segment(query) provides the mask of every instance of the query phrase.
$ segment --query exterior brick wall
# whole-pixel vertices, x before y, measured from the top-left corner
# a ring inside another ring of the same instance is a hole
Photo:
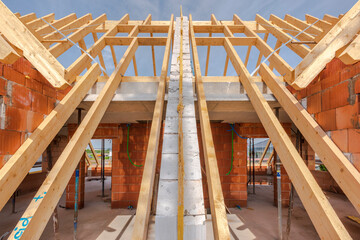
[[[359,103],[360,97],[360,62],[352,65],[344,65],[341,60],[336,58],[327,64],[325,69],[316,77],[308,87],[300,91],[295,91],[288,87],[301,103],[306,103],[308,111],[320,125],[324,129],[339,148],[343,152],[360,172],[360,120],[359,122],[360,107]]]
[[[64,90],[58,90],[52,87],[42,75],[24,58],[21,58],[12,65],[0,64],[0,169],[15,152],[51,111],[55,106],[58,101],[60,101],[71,88]]]

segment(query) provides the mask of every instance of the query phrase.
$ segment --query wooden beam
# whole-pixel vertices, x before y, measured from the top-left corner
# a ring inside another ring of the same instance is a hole
[[[360,191],[354,191],[354,189],[360,189],[360,174],[354,166],[344,155],[341,151],[311,116],[288,90],[283,84],[279,84],[275,79],[276,77],[266,65],[262,65],[260,69],[261,76],[276,98],[305,138],[312,148],[320,158],[332,176],[349,199],[357,211],[360,213]]]
[[[0,1],[0,31],[10,42],[23,51],[23,54],[31,63],[53,86],[57,88],[64,87],[68,85],[64,78],[64,73],[65,69],[57,60],[54,56],[49,53],[49,52],[20,20],[7,8],[5,4]]]
[[[47,25],[42,19],[38,18],[39,19],[36,19],[27,23],[26,22],[26,26],[30,29],[32,29],[36,30],[36,29],[41,27],[45,25]],[[51,13],[47,15],[42,17],[45,20],[49,22],[52,22],[55,18],[55,14],[53,13]]]
[[[315,23],[314,26],[316,26],[322,29],[324,33],[328,32],[332,27],[332,24],[329,23],[325,21],[308,14],[306,14],[305,17],[307,23],[311,24]]]
[[[75,169],[98,125],[112,99],[113,96],[121,81],[121,79],[127,68],[137,48],[137,39],[135,38],[124,54],[118,65],[101,91],[98,97],[91,107],[78,128],[58,159],[47,177],[35,196],[41,196],[44,198],[38,199],[34,198],[24,213],[22,217],[29,220],[28,224],[25,228],[21,219],[16,226],[22,231],[21,237],[24,239],[39,239],[50,217]],[[16,232],[14,230],[10,236],[10,240],[15,237]]]
[[[225,25],[224,29],[224,33],[225,37],[234,37],[233,33],[231,31],[228,26]],[[226,76],[228,66],[229,60],[229,56],[227,55],[226,57],[224,69],[223,76]]]
[[[115,68],[117,64],[116,54],[115,51],[114,46],[111,45],[110,47],[113,60],[114,64]]]
[[[276,51],[276,52],[278,55],[281,49],[280,48],[280,47],[282,44],[282,42],[278,40],[277,40],[274,48],[279,50]],[[269,66],[269,67],[272,71],[274,67],[272,63],[270,63]]]
[[[84,25],[83,27],[77,30],[69,36],[67,37],[71,40],[76,43],[78,42],[95,29],[98,25],[103,23],[106,19],[106,14],[102,14],[97,18]],[[59,43],[50,48],[49,51],[56,57],[58,57],[73,46],[74,45],[70,42],[67,42],[63,43]]]
[[[106,70],[106,68],[103,56],[101,50],[98,54],[99,59],[100,63],[100,64],[103,68],[104,69]],[[92,32],[92,36],[93,36],[94,43],[98,41],[99,40],[97,34],[98,33]],[[105,72],[102,73],[106,76],[107,76],[107,73]]]
[[[257,14],[255,20],[261,25],[270,33],[278,39],[281,43],[285,43],[289,41],[292,37],[287,34],[283,31],[275,26],[270,22],[265,19],[258,14]],[[290,43],[286,45],[286,46],[293,51],[299,56],[303,59],[310,51],[310,49],[309,49],[303,45],[294,45]],[[296,41],[295,38],[293,41],[297,42]]]
[[[200,122],[203,146],[207,180],[213,227],[214,239],[219,240],[217,239],[230,240],[230,235],[226,213],[224,200],[219,173],[211,128],[208,111],[204,89],[199,61],[192,20],[192,15],[189,16],[190,30],[190,35],[194,65],[194,69],[196,82],[196,89],[198,100],[198,105]]]
[[[302,30],[309,28],[304,32],[315,35],[315,38],[321,36],[323,32],[321,29],[315,26],[308,27],[311,25],[307,23],[306,22],[296,18],[288,14],[286,14],[284,18],[285,21],[293,25]]]
[[[30,13],[19,17],[19,19],[22,23],[26,24],[28,22],[35,20],[37,17],[35,13]]]
[[[326,14],[323,16],[323,20],[324,20],[329,23],[333,25],[335,25],[339,20],[339,18],[333,16],[328,14]]]
[[[153,64],[153,68],[154,76],[156,76],[156,68],[155,53],[154,45],[151,45],[152,57]],[[151,25],[151,20],[152,18],[150,13],[144,22],[143,25]],[[154,33],[150,32],[150,37],[153,38],[153,34]]]
[[[245,32],[244,30],[245,35],[249,37],[253,37],[257,38],[256,45],[255,45],[260,52],[266,57],[274,51],[266,42],[262,39],[248,26],[247,27],[247,22],[241,20],[235,13],[233,19],[235,24],[241,24],[245,26]],[[292,67],[283,59],[276,53],[275,53],[269,58],[269,62],[273,64],[275,68],[284,78],[287,82],[291,83],[294,79]]]
[[[336,51],[344,46],[349,43],[360,30],[360,1],[358,1],[324,37],[300,63],[294,70],[295,80],[292,85],[296,90],[302,89],[309,85],[312,80],[323,70],[327,63],[331,61],[335,56]]]
[[[92,153],[96,162],[97,166],[101,163],[100,162],[97,155],[95,150],[91,142],[91,139],[89,142],[89,146]]]
[[[223,46],[224,38],[225,37],[196,37],[195,39],[198,46],[207,46],[209,45],[214,46]],[[255,37],[228,37],[228,38],[232,43],[235,46],[246,46],[255,45],[257,40]]]
[[[0,170],[0,211],[15,191],[36,161],[45,150],[49,144],[56,135],[75,109],[85,96],[96,80],[100,72],[99,66],[94,65],[70,91],[44,120],[25,142],[20,147],[15,153]]]
[[[0,35],[0,62],[7,64],[12,64],[18,60],[21,56],[20,55],[4,38]]]
[[[345,50],[340,53],[338,57],[342,62],[348,65],[353,64],[354,64],[360,61],[360,50],[359,52],[360,46],[360,35],[358,35],[345,49]]]
[[[249,60],[249,58],[251,51],[252,45],[251,44],[248,48],[246,55],[245,62],[245,66],[246,68]]]
[[[63,34],[67,35],[70,33],[75,32],[76,29],[83,26],[89,22],[92,18],[92,16],[91,14],[87,14],[59,28],[58,30],[60,32],[55,31],[53,31],[49,34],[43,37],[43,40],[49,40],[62,39],[63,37],[59,32],[65,33]],[[51,44],[45,44],[43,45],[47,48],[49,48]]]
[[[137,208],[132,236],[132,240],[139,240],[146,239],[147,235],[153,192],[155,171],[157,159],[160,134],[161,130],[166,84],[166,80],[169,62],[171,48],[171,42],[173,30],[173,22],[174,18],[172,14],[169,27],[167,41],[164,54],[160,79],[154,111],[150,132],[143,174]]]
[[[205,76],[209,75],[208,74],[209,56],[210,58],[210,49],[211,45],[208,45],[207,52],[206,63],[205,72]],[[214,25],[220,25],[216,18],[214,14],[211,14],[211,24]],[[211,38],[212,37],[212,33],[210,32],[209,34],[209,38]]]
[[[65,78],[71,83],[75,80],[77,75],[78,75],[83,71],[87,64],[91,63],[92,59],[85,53],[84,53],[75,61],[67,68]],[[115,26],[111,29],[110,29],[99,39],[89,48],[88,53],[89,54],[94,58],[100,53],[105,46],[105,41],[106,37],[111,36],[115,36],[117,33],[117,27]],[[128,13],[121,18],[118,22],[121,23],[127,22],[129,18],[129,17]],[[131,43],[130,41],[129,44]]]
[[[302,30],[278,17],[275,15],[271,14],[269,20],[274,24],[281,28],[285,32],[292,35],[293,36],[295,36],[302,31]],[[315,41],[315,37],[305,32],[304,32],[297,36],[297,38],[301,41],[307,41],[311,42]],[[308,45],[311,50],[314,46],[315,45],[309,44]]]
[[[53,26],[58,29],[69,23],[73,21],[77,18],[75,13],[72,13],[62,18],[51,23],[52,25]],[[46,24],[46,25],[35,30],[40,36],[54,32],[54,29],[50,26]]]
[[[255,82],[250,81],[250,75],[230,42],[226,40],[224,46],[230,58],[244,88],[255,110],[286,170],[303,204],[321,239],[351,239],[351,238],[330,204],[308,168],[307,167],[279,121],[260,91]]]
[[[263,54],[261,50],[260,49],[258,58],[257,60],[256,67],[258,67],[260,65],[262,57],[263,57]],[[264,38],[263,40],[266,45],[267,45],[267,41],[268,39],[269,33],[265,33]],[[253,75],[257,75],[257,71],[256,73]]]
[[[260,159],[259,165],[260,167],[261,168],[263,160],[267,152],[271,142],[270,139],[268,140],[262,155]]]

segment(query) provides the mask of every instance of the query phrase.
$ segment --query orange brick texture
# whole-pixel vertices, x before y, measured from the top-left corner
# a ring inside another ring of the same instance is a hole
[[[234,132],[234,152],[233,167],[230,173],[227,175],[231,167],[231,133],[229,124],[215,123],[211,123],[211,126],[214,144],[219,171],[222,189],[226,206],[231,207],[235,207],[236,205],[245,206],[247,205],[247,169],[246,165],[247,147],[247,140],[239,138]],[[208,208],[210,207],[209,201],[207,179],[206,175],[202,172],[205,207]],[[200,125],[198,123],[198,134],[201,164],[203,169],[206,170],[204,159],[202,140]],[[239,131],[238,126],[236,126],[236,130]]]
[[[65,90],[58,90],[52,87],[44,77],[24,58],[20,58],[18,61],[11,65],[0,63],[0,169],[27,138],[53,109],[58,101],[60,101],[71,88],[71,86]]]
[[[341,151],[343,151],[356,168],[360,171],[360,164],[359,160],[360,150],[360,117],[360,62],[352,65],[346,65],[336,58],[327,64],[325,69],[317,76],[307,88],[297,92],[289,88],[299,100],[307,98],[307,110],[315,119],[319,124],[330,136]]]

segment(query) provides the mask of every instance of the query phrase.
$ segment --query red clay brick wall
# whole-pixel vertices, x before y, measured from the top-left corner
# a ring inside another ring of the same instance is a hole
[[[326,67],[313,81],[308,87],[298,92],[291,90],[299,100],[303,99],[307,99],[307,110],[315,119],[319,124],[330,136],[335,143],[340,148],[360,172],[360,124],[359,120],[360,108],[359,102],[360,86],[360,62],[353,65],[345,65],[339,59],[335,59],[326,65]]]
[[[211,127],[218,165],[223,193],[226,206],[229,207],[235,207],[236,205],[245,206],[247,205],[247,169],[246,165],[247,159],[247,140],[239,138],[234,132],[234,154],[233,167],[229,175],[226,175],[229,171],[231,167],[231,132],[226,130],[231,129],[229,124],[219,123],[211,123]],[[198,124],[198,134],[200,153],[200,158],[202,167],[205,171],[205,166],[201,133],[200,124]],[[203,176],[203,184],[205,205],[206,209],[210,207],[209,202],[207,182],[206,176],[203,171],[202,178]],[[237,123],[235,130],[240,134],[239,126]]]
[[[127,128],[126,124],[121,124],[119,127],[119,131],[122,135],[122,139],[118,141],[116,147],[113,140],[113,150],[116,149],[116,153],[113,151],[112,178],[112,195],[111,208],[125,208],[131,205],[131,206],[136,207],[137,205],[144,166],[140,167],[136,167],[131,164],[128,158],[126,145],[127,143]],[[146,124],[131,124],[130,128],[129,147],[130,158],[136,165],[144,165],[145,161],[147,146],[150,133],[151,123]],[[159,169],[161,157],[162,136],[159,143],[158,162],[156,172],[159,173]]]
[[[5,65],[0,63],[0,169],[27,138],[36,128],[51,111],[55,106],[57,101],[61,100],[70,89],[70,87],[66,90],[57,90],[51,86],[43,76],[35,69],[31,65],[26,59],[22,58],[12,65]]]

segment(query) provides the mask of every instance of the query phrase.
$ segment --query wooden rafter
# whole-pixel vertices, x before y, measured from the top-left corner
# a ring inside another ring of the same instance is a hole
[[[58,20],[56,20],[51,23],[53,27],[57,28],[58,29],[69,23],[73,21],[77,18],[75,13],[72,13]],[[36,30],[36,31],[40,36],[54,32],[54,30],[51,26],[47,25],[44,25],[44,26],[37,29]]]
[[[99,25],[103,23],[106,19],[106,14],[102,14],[102,15],[86,24],[81,28],[77,30],[69,36],[67,37],[71,40],[76,43],[78,42],[91,32],[94,29]],[[58,57],[73,46],[73,44],[69,41],[65,42],[59,43],[50,48],[49,51],[56,57]]]
[[[115,36],[117,33],[117,27],[115,26],[111,29],[110,29],[99,39],[90,47],[87,54],[85,53],[83,54],[67,68],[65,78],[71,83],[76,80],[76,76],[80,74],[85,68],[87,64],[91,63],[92,59],[87,55],[89,54],[94,58],[100,53],[105,46],[106,45],[105,41],[106,37],[111,36]],[[126,23],[129,19],[129,14],[125,14],[118,22],[119,23]],[[128,43],[129,45],[130,43],[133,39]]]
[[[280,29],[275,27],[273,24],[257,14],[256,17],[256,21],[260,24],[266,29],[273,35],[277,38],[279,42],[284,43],[288,42],[292,37],[290,36]],[[300,45],[290,43],[286,45],[298,55],[302,58],[304,58],[310,51],[308,48],[303,45]]]
[[[302,34],[298,35],[298,33],[300,33],[302,30],[291,24],[278,17],[275,15],[271,14],[269,20],[274,24],[283,29],[283,31],[287,33],[293,35],[291,36],[296,36],[297,34],[297,38],[301,41],[306,41],[313,42],[315,41],[315,37],[305,32],[301,33]],[[308,45],[310,49],[314,47],[316,45],[312,44],[308,44]]]
[[[240,24],[245,26],[245,28],[244,33],[249,37],[255,37],[257,40],[255,45],[260,52],[266,57],[271,54],[274,50],[250,28],[246,22],[241,20],[235,13],[233,19],[235,24]],[[290,84],[293,80],[293,68],[283,59],[276,53],[275,53],[269,58],[269,62],[273,64],[276,70],[283,76],[285,80],[290,82]]]
[[[223,196],[218,168],[213,140],[207,106],[203,83],[202,80],[201,71],[198,56],[192,20],[192,15],[189,16],[190,28],[190,39],[192,47],[192,51],[194,64],[194,68],[196,83],[196,89],[198,101],[198,105],[203,146],[206,170],[208,188],[211,211],[213,227],[214,237],[216,239],[230,239],[230,235]]]
[[[16,61],[21,57],[17,51],[0,35],[0,61],[3,63],[8,64],[12,64]]]
[[[256,84],[250,80],[250,75],[235,50],[230,41],[225,40],[225,48],[228,53],[241,82],[245,89],[255,110],[282,162],[300,198],[320,237],[324,239],[352,239],[341,222],[308,168],[307,167],[282,126],[262,94]]]
[[[295,89],[303,89],[324,69],[325,65],[335,57],[336,51],[348,44],[360,30],[360,1],[358,1],[325,36],[311,51],[294,70],[294,75],[295,79],[292,85]]]
[[[64,75],[65,69],[57,60],[38,40],[22,22],[0,1],[0,32],[15,46],[23,51],[23,54],[32,64],[53,86],[58,88],[67,86],[69,84],[64,80]]]
[[[266,83],[294,123],[317,154],[340,187],[358,212],[360,213],[360,191],[354,191],[354,189],[360,189],[360,173],[344,155],[341,151],[319,125],[288,90],[284,85],[280,84],[275,80],[275,76],[269,68],[264,63],[260,69],[260,73],[263,79]]]
[[[145,161],[145,162],[138,203],[132,237],[133,240],[139,240],[146,239],[150,214],[152,197],[153,196],[154,180],[156,163],[158,152],[158,148],[161,129],[166,85],[166,80],[170,55],[170,49],[173,30],[173,16],[172,14],[170,21],[166,46],[165,49],[160,79],[152,122]]]
[[[71,22],[59,28],[58,27],[58,31],[53,31],[47,35],[43,37],[43,40],[52,40],[61,39],[64,37],[58,32],[61,32],[66,35],[75,32],[76,29],[82,27],[86,24],[92,19],[92,15],[91,14],[87,14],[83,16],[74,20]],[[45,43],[44,46],[48,48],[49,48],[51,44],[49,43]]]
[[[95,64],[89,72],[76,84],[64,98],[44,120],[25,142],[21,146],[0,170],[0,211],[16,189],[20,184],[32,167],[36,161],[45,150],[51,141],[56,135],[67,120],[92,86],[100,72],[100,68]]]
[[[25,218],[30,221],[22,233],[22,239],[39,239],[50,217],[75,169],[98,125],[112,99],[113,95],[118,87],[125,72],[138,46],[136,37],[124,54],[118,65],[101,91],[98,97],[91,107],[70,141],[60,156],[42,185],[35,196],[41,195],[42,199],[33,199],[27,209],[24,213],[22,219]],[[17,228],[24,228],[21,221],[18,222]],[[14,238],[16,232],[14,231],[10,234],[10,239]]]

